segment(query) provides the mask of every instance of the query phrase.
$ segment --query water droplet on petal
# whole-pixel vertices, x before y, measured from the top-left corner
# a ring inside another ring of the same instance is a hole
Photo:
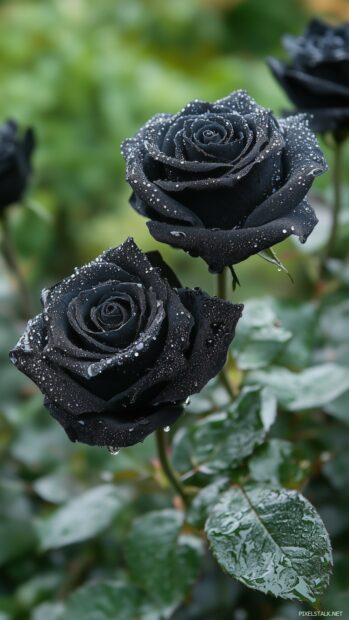
[[[191,401],[190,397],[189,396],[185,399],[184,404],[185,407],[189,406],[189,405]]]
[[[186,237],[186,233],[182,231],[170,231],[170,236],[178,238],[181,237]]]
[[[163,429],[164,432],[167,433],[170,431],[170,426],[165,426]]]
[[[111,455],[115,456],[119,454],[120,450],[118,447],[110,446],[107,447],[108,451]]]

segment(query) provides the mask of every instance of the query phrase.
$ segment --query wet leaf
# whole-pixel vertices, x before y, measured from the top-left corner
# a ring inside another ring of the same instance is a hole
[[[183,523],[183,514],[175,510],[168,509],[149,513],[136,519],[132,526],[127,545],[127,560],[132,576],[141,588],[145,589],[150,597],[156,601],[166,606],[178,603],[190,588],[197,576],[200,568],[203,550],[201,541],[196,537],[180,534]]]
[[[349,391],[346,391],[337,398],[327,403],[324,407],[324,411],[344,423],[349,424]]]
[[[61,616],[57,616],[59,620],[135,620],[138,616],[139,592],[134,586],[120,581],[105,581],[100,583],[90,584],[85,586],[75,591],[67,601],[66,607]]]
[[[331,483],[335,489],[347,495],[349,490],[348,486],[349,480],[349,454],[347,449],[340,452],[336,455],[323,466],[323,471],[325,475]]]
[[[0,566],[13,559],[21,556],[27,553],[37,546],[37,538],[31,523],[25,520],[9,520],[0,520]]]
[[[248,383],[259,384],[269,387],[275,395],[278,401],[286,410],[293,411],[321,407],[337,398],[349,388],[349,373],[348,368],[334,364],[321,364],[306,369],[298,373],[291,372],[290,370],[276,366],[268,368],[268,370],[261,370],[250,372],[247,379]]]
[[[276,415],[276,400],[269,390],[262,389],[258,386],[249,386],[242,391],[238,399],[228,407],[227,411],[210,415],[180,432],[180,439],[175,441],[173,459],[176,467],[179,460],[181,466],[190,464],[192,468],[209,473],[213,473],[227,470],[236,467],[241,461],[252,453],[256,446],[262,443]]]
[[[292,333],[292,337],[285,345],[277,357],[278,364],[299,369],[304,368],[311,365],[311,358],[314,348],[315,334],[318,321],[319,310],[316,304],[295,301],[272,299],[272,305],[284,329],[288,330]]]
[[[260,368],[266,366],[280,353],[292,336],[291,332],[286,329],[282,326],[278,317],[268,299],[256,299],[247,301],[244,307],[244,311],[237,330],[232,346],[232,352],[238,366],[241,370]]]
[[[298,492],[255,485],[250,485],[244,488],[236,486],[222,494],[218,503],[213,507],[206,524],[206,531],[212,551],[223,570],[249,587],[284,598],[302,600],[314,603],[328,585],[332,562],[331,548],[327,532],[319,516],[312,505]]]
[[[54,512],[47,518],[41,518],[37,520],[37,531],[40,539],[41,549],[45,550],[55,548],[88,539],[98,534],[108,527],[127,501],[127,495],[124,490],[118,489],[111,485],[105,484],[94,488],[75,498]]]
[[[301,457],[294,444],[288,441],[277,439],[271,439],[260,446],[248,461],[248,466],[252,479],[258,482],[264,482],[290,488],[299,488],[306,478],[310,471],[311,463]]]
[[[204,527],[208,512],[211,507],[213,507],[218,500],[222,491],[228,487],[229,483],[229,478],[223,477],[216,480],[199,491],[193,500],[189,509],[188,516],[188,522],[195,527],[202,528]]]
[[[81,489],[78,483],[66,470],[58,469],[52,473],[38,479],[33,483],[33,487],[39,496],[46,501],[59,504],[67,501],[78,494]]]
[[[61,620],[64,607],[63,603],[43,603],[35,608],[31,616],[31,620]]]

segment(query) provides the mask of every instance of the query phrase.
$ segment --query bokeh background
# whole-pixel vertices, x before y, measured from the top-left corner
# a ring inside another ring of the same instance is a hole
[[[263,60],[269,55],[284,56],[279,38],[286,32],[300,33],[311,16],[317,15],[337,21],[349,20],[348,0],[192,0],[0,0],[0,121],[13,117],[23,126],[34,126],[38,141],[31,187],[24,205],[11,207],[10,224],[20,261],[37,309],[39,289],[50,285],[108,247],[119,244],[130,234],[145,251],[157,246],[148,233],[144,220],[127,205],[130,191],[124,180],[124,163],[120,153],[120,142],[134,133],[149,117],[161,111],[175,112],[192,98],[214,100],[242,87],[261,104],[279,112],[291,106],[271,75]],[[0,620],[54,620],[61,609],[55,599],[64,598],[89,575],[109,575],[124,567],[118,547],[132,515],[165,503],[150,484],[147,493],[140,494],[112,531],[102,538],[44,553],[38,549],[33,521],[94,484],[115,481],[138,483],[145,478],[155,452],[152,438],[113,459],[106,451],[71,445],[62,431],[42,409],[42,398],[31,384],[7,363],[7,354],[22,327],[18,314],[14,284],[1,262],[0,289],[1,396],[0,409],[0,452],[2,473],[0,535]],[[236,291],[235,299],[271,294],[291,298],[311,297],[312,252],[320,245],[328,219],[323,203],[330,192],[328,174],[316,181],[312,195],[322,222],[305,248],[290,240],[278,248],[278,255],[292,273],[293,281],[257,256],[236,269],[243,286]],[[166,259],[179,274],[186,286],[201,286],[212,293],[215,285],[203,262],[166,247],[158,246]],[[228,616],[236,620],[246,620],[247,612],[240,608],[240,616]],[[219,596],[224,600],[228,586],[222,584]]]

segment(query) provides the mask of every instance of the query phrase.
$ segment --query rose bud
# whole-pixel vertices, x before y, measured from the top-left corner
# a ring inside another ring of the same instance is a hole
[[[13,363],[36,383],[45,396],[45,404],[52,416],[60,422],[71,440],[93,445],[119,447],[136,444],[157,428],[171,425],[181,413],[184,401],[191,394],[198,392],[223,366],[243,306],[209,296],[199,289],[181,288],[178,281],[157,252],[145,255],[130,238],[118,247],[109,250],[42,294],[43,312],[30,321],[25,332],[10,355]],[[169,280],[177,287],[172,289]]]
[[[154,117],[132,138],[123,142],[123,153],[127,163],[127,179],[133,190],[130,203],[137,211],[151,220],[148,224],[149,230],[155,239],[186,250],[192,255],[203,257],[212,271],[221,272],[224,266],[236,264],[294,234],[304,242],[318,221],[305,196],[315,177],[325,171],[326,165],[316,139],[303,117],[291,117],[278,122],[270,111],[260,106],[243,91],[237,91],[225,98],[212,103],[193,101],[177,114],[162,114]]]
[[[26,188],[31,170],[30,159],[35,146],[35,137],[32,129],[27,129],[22,140],[20,139],[17,132],[17,125],[14,121],[10,120],[0,126],[0,211],[4,209],[8,206],[20,200]]]
[[[314,18],[309,24],[303,36],[296,37],[287,34],[283,39],[284,46],[291,60],[290,65],[273,58],[268,59],[269,66],[274,75],[291,100],[299,110],[312,114],[311,125],[315,131],[323,132],[330,131],[349,131],[349,22],[335,27]]]

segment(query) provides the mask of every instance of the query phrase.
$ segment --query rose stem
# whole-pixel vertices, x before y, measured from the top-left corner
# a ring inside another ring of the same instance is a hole
[[[28,318],[31,316],[32,312],[30,296],[24,278],[17,260],[16,253],[14,249],[9,228],[7,215],[5,211],[0,212],[0,222],[2,229],[2,240],[1,249],[4,260],[9,270],[13,275],[17,283],[19,294],[21,298],[23,317]]]
[[[225,300],[227,299],[227,270],[224,266],[222,272],[217,275],[217,296]]]
[[[168,458],[167,453],[165,433],[160,427],[156,431],[156,440],[159,459],[162,466],[164,472],[168,480],[176,492],[182,499],[185,505],[188,505],[188,498],[178,478],[176,473],[172,467]]]
[[[338,226],[339,218],[342,202],[341,172],[342,170],[342,151],[343,141],[337,140],[336,139],[334,147],[333,170],[333,187],[334,197],[332,219],[330,234],[321,263],[321,273],[324,272],[327,259],[332,256],[335,248],[336,237]]]
[[[227,293],[227,269],[224,267],[221,273],[217,274],[217,296],[224,300],[226,300],[228,296]],[[231,399],[235,398],[234,392],[227,375],[226,365],[219,373],[218,378],[222,385],[225,389]]]

